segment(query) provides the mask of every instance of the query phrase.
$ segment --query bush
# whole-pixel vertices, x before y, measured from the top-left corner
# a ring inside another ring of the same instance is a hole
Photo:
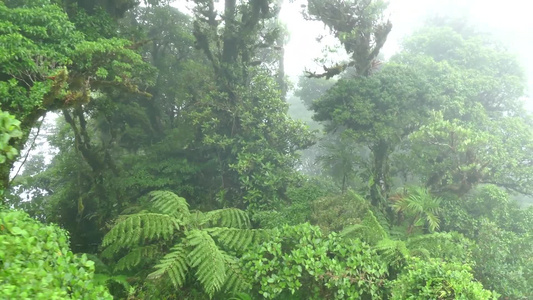
[[[20,211],[0,210],[0,299],[112,299],[105,287],[97,285],[93,282],[94,268],[94,262],[87,259],[85,255],[77,256],[69,250],[68,239],[66,232],[55,225],[45,225],[31,218],[25,213]]]
[[[446,263],[435,260],[426,261],[416,258],[412,258],[409,266],[400,274],[398,278],[390,283],[391,291],[391,299],[455,299],[476,300],[497,299],[497,294],[484,289],[481,283],[474,281],[469,264],[453,263]]]
[[[286,226],[271,233],[270,240],[258,245],[243,256],[242,260],[248,273],[245,277],[254,279],[253,292],[267,299],[370,299],[382,299],[382,287],[386,279],[386,268],[375,251],[367,244],[355,239],[351,240],[342,239],[334,232],[324,237],[320,228],[307,223],[294,226]]]

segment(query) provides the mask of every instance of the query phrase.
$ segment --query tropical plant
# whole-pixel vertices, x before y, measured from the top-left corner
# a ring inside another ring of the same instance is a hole
[[[256,282],[252,289],[267,299],[356,299],[381,298],[386,275],[386,267],[372,248],[360,240],[355,239],[347,240],[334,233],[324,236],[319,228],[306,223],[295,226],[286,226],[272,232],[268,240],[250,249],[242,258],[248,276]]]
[[[438,217],[440,209],[440,198],[432,196],[427,189],[420,187],[412,187],[407,189],[404,195],[399,194],[392,197],[393,201],[392,208],[398,213],[402,213],[405,218],[409,220],[408,223],[407,233],[408,235],[412,234],[414,229],[418,227],[425,227],[430,231],[434,231],[439,228],[440,221]]]
[[[390,299],[454,299],[475,300],[498,299],[498,294],[484,289],[482,285],[474,279],[471,273],[471,268],[468,264],[454,263],[446,263],[435,260],[426,261],[416,258],[410,259],[408,267],[400,274],[398,278],[390,283],[391,293]]]
[[[400,272],[404,268],[411,257],[417,257],[424,260],[437,259],[448,262],[465,263],[470,264],[474,261],[472,252],[475,248],[474,242],[465,237],[461,234],[456,232],[437,232],[439,233],[424,234],[408,238],[405,240],[394,240],[389,238],[385,238],[379,241],[374,247],[381,257],[387,264],[392,272]]]
[[[97,284],[94,280],[94,261],[88,260],[85,255],[77,256],[69,250],[68,238],[67,233],[56,225],[45,225],[31,218],[25,212],[0,209],[0,259],[0,298],[7,299],[113,299],[104,285]]]
[[[8,159],[13,159],[14,156],[18,154],[18,150],[10,145],[10,140],[14,138],[18,138],[23,134],[20,130],[20,121],[16,120],[15,117],[6,112],[0,110],[0,164],[2,164]]]
[[[248,282],[239,269],[237,259],[231,254],[237,251],[242,251],[254,242],[262,238],[263,232],[259,230],[251,230],[248,216],[246,212],[232,208],[209,211],[205,213],[198,211],[190,211],[185,199],[167,191],[154,191],[149,194],[151,204],[149,210],[121,217],[104,238],[102,245],[106,248],[101,255],[108,257],[124,253],[122,249],[127,249],[127,254],[118,260],[115,269],[120,270],[129,269],[158,259],[158,263],[154,266],[155,270],[146,277],[151,280],[163,278],[169,279],[177,289],[184,285],[191,270],[195,270],[195,276],[207,294],[211,297],[218,291],[238,291],[244,289]],[[159,259],[162,249],[167,249],[164,256]]]

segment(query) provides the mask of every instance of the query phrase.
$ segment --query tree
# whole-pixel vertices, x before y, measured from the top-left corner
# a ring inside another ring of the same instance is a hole
[[[304,18],[312,20],[319,20],[323,22],[339,40],[350,57],[350,62],[329,67],[324,66],[325,73],[319,74],[308,72],[308,76],[328,79],[343,72],[348,67],[354,67],[358,76],[367,76],[371,74],[374,61],[378,55],[386,40],[388,35],[392,28],[391,22],[384,20],[383,14],[386,7],[386,3],[382,1],[362,0],[342,1],[338,0],[329,1],[319,0],[309,0],[307,7],[303,12]]]
[[[391,63],[384,66],[381,71],[370,77],[360,77],[339,80],[322,98],[314,102],[312,107],[315,112],[314,119],[318,121],[327,121],[326,131],[331,132],[342,130],[345,137],[350,138],[357,144],[369,148],[371,155],[369,165],[369,179],[370,195],[373,205],[383,205],[391,188],[390,177],[390,156],[405,138],[419,126],[425,117],[429,117],[429,111],[438,105],[438,93],[433,90],[430,79],[419,72],[417,67],[395,63]]]
[[[260,231],[249,229],[250,223],[246,212],[236,209],[226,209],[216,210],[205,213],[197,211],[189,211],[187,201],[171,192],[155,191],[150,194],[151,206],[149,211],[145,211],[121,217],[104,238],[102,245],[106,248],[102,255],[110,258],[120,253],[124,253],[121,249],[129,249],[128,253],[117,262],[115,269],[120,270],[129,269],[159,261],[155,266],[155,271],[148,275],[147,279],[169,278],[175,288],[182,287],[190,277],[189,273],[191,269],[196,269],[196,278],[201,284],[205,292],[212,298],[215,293],[223,290],[232,292],[242,290],[246,285],[247,281],[239,269],[237,259],[230,253],[242,251],[248,247],[252,242],[260,240],[262,235]],[[171,246],[162,257],[160,249]],[[215,241],[226,249],[231,252],[224,251]]]
[[[455,193],[460,196],[465,194],[480,184],[495,184],[510,190],[527,194],[532,194],[531,188],[533,165],[528,156],[533,146],[533,132],[521,117],[508,117],[498,120],[488,120],[482,127],[470,122],[466,123],[456,119],[452,120],[444,120],[442,114],[436,113],[430,124],[422,127],[409,138],[412,144],[412,161],[423,162],[416,165],[413,169],[429,187],[436,191],[447,191]]]
[[[216,154],[215,158],[220,185],[219,190],[224,202],[229,201],[230,205],[244,208],[250,206],[255,210],[273,208],[282,201],[287,184],[295,177],[293,166],[296,162],[296,151],[309,145],[312,141],[312,136],[301,123],[292,121],[287,115],[287,105],[280,96],[279,83],[270,78],[272,74],[266,66],[267,62],[256,63],[261,49],[278,47],[279,37],[281,30],[278,26],[267,26],[276,19],[279,11],[279,3],[267,1],[238,2],[234,0],[226,0],[223,12],[217,12],[213,1],[195,1],[194,35],[196,39],[196,45],[204,53],[212,68],[216,90],[203,100],[195,124],[205,124],[201,129],[203,147]],[[224,19],[223,26],[219,22]]]
[[[2,100],[2,110],[11,112],[21,121],[22,137],[13,144],[14,149],[22,149],[34,124],[49,111],[71,107],[78,108],[91,100],[90,93],[111,86],[132,92],[143,93],[138,88],[141,83],[137,79],[136,75],[145,73],[150,70],[135,52],[128,48],[129,42],[118,39],[100,39],[93,41],[85,39],[84,34],[77,30],[64,11],[50,1],[16,2],[0,3],[0,15],[4,23],[1,33],[3,38],[2,57],[0,64],[0,96]],[[2,165],[0,177],[4,189],[9,184],[9,172],[14,160]],[[83,145],[83,141],[79,140],[79,145]]]

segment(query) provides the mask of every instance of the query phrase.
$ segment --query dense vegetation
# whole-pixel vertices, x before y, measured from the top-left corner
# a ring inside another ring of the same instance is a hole
[[[162,0],[110,0],[4,0],[0,6],[0,299],[21,299],[529,299],[533,297],[533,206],[519,205],[514,196],[533,196],[533,125],[531,114],[522,108],[526,82],[519,61],[503,44],[460,19],[432,19],[404,40],[400,51],[385,61],[379,54],[393,25],[384,17],[387,4],[378,0],[310,0],[301,8],[304,19],[322,22],[346,53],[346,60],[323,66],[324,72],[305,72],[292,92],[285,74],[283,48],[289,36],[278,17],[282,2],[269,0],[235,1],[192,0],[192,11],[181,11]],[[312,111],[313,119],[294,120],[288,115],[289,102],[297,99]],[[26,154],[42,142],[44,153]],[[304,121],[323,132],[311,131]],[[44,122],[46,116],[54,115],[52,123]]]

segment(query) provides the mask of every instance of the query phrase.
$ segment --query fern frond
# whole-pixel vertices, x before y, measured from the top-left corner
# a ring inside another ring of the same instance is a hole
[[[401,261],[409,256],[409,251],[406,246],[406,244],[402,241],[386,239],[382,239],[375,247],[377,251],[378,250],[386,263],[390,264],[399,264]]]
[[[158,245],[149,245],[147,246],[137,247],[135,248],[125,256],[120,259],[117,263],[114,269],[115,271],[119,271],[128,269],[129,270],[136,266],[140,264],[142,259],[145,262],[150,259],[157,257],[160,252]]]
[[[242,251],[246,249],[251,243],[256,242],[260,242],[266,236],[267,230],[257,229],[254,230],[248,229],[230,228],[224,227],[217,227],[213,228],[208,228],[204,230],[208,233],[227,249],[238,250]]]
[[[198,230],[192,230],[187,233],[187,242],[193,249],[189,252],[188,257],[190,266],[197,269],[196,276],[204,288],[205,291],[211,298],[216,291],[220,290],[226,278],[226,270],[224,257],[222,251],[217,246],[212,238],[206,231]]]
[[[189,206],[185,198],[180,197],[172,192],[166,191],[154,191],[149,194],[153,206],[158,212],[176,217],[179,220],[187,220],[190,214]]]
[[[206,222],[206,218],[205,213],[202,212],[197,210],[193,210],[190,215],[187,224],[189,228],[201,228]]]
[[[139,214],[131,215],[117,223],[105,236],[103,240],[102,245],[106,247],[112,244],[116,244],[121,247],[130,247],[136,245],[138,245],[141,240],[159,238],[167,240],[174,234],[175,230],[179,230],[179,225],[173,217],[165,214],[147,213]]]
[[[226,265],[226,279],[223,286],[224,291],[236,293],[237,292],[247,291],[251,289],[251,284],[248,279],[243,273],[240,267],[238,259],[233,256],[227,254],[227,253],[223,252],[224,261]]]
[[[236,228],[250,228],[250,220],[247,212],[239,209],[233,208],[227,208],[223,209],[211,211],[205,214],[206,220],[208,222],[213,226],[225,227]]]
[[[188,271],[188,250],[184,244],[180,243],[171,248],[169,253],[162,258],[159,263],[155,267],[156,270],[147,276],[147,278],[153,280],[158,279],[165,275],[169,275],[168,276],[175,287],[177,288],[181,287],[184,283],[186,274]]]
[[[356,237],[356,233],[361,231],[362,230],[368,229],[368,227],[364,225],[360,224],[353,224],[345,227],[339,234],[341,237],[345,238]]]

